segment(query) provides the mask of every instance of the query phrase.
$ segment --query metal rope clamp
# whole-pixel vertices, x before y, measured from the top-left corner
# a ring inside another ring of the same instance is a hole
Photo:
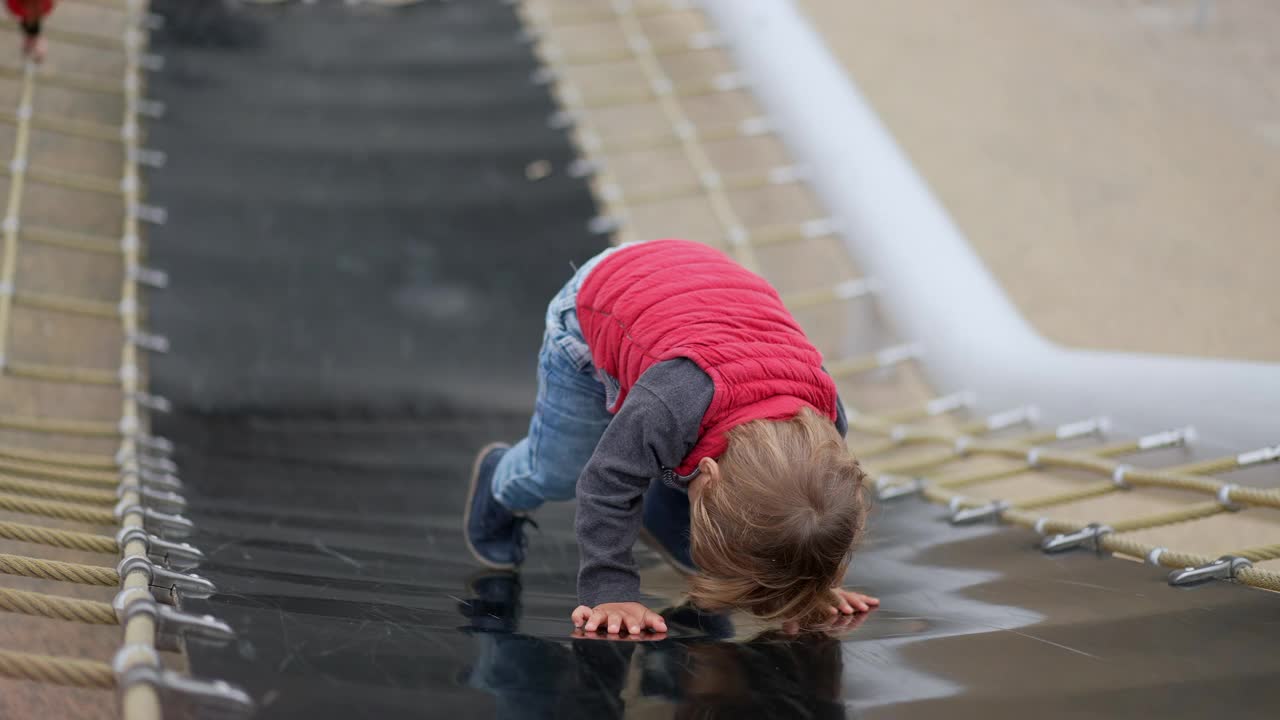
[[[169,352],[171,345],[167,336],[139,331],[128,335],[127,340],[138,348],[159,354],[165,354]]]
[[[116,674],[118,693],[122,696],[135,686],[148,684],[161,694],[165,705],[195,705],[191,714],[203,717],[247,717],[254,712],[254,702],[245,691],[222,680],[204,680],[180,674],[163,668],[155,648],[137,643],[123,646],[114,656],[112,666]]]
[[[1216,499],[1223,508],[1230,512],[1237,512],[1244,508],[1240,505],[1232,500],[1231,495],[1234,490],[1239,489],[1238,485],[1234,483],[1225,483],[1219,489],[1216,495]]]
[[[1110,526],[1097,523],[1093,523],[1075,532],[1058,534],[1045,538],[1041,543],[1041,549],[1047,553],[1054,553],[1074,549],[1084,545],[1091,544],[1096,553],[1102,554],[1101,538],[1114,531]]]
[[[168,273],[164,270],[138,265],[130,265],[127,270],[127,274],[130,279],[142,285],[155,289],[164,289],[169,286],[170,280]]]
[[[194,530],[194,524],[188,519],[181,515],[162,512],[136,503],[130,503],[126,500],[122,500],[114,507],[114,515],[118,522],[127,514],[136,513],[142,516],[144,527],[154,534],[166,538],[182,538],[189,537]]]
[[[172,474],[177,472],[178,466],[171,458],[154,456],[143,453],[135,454],[129,447],[124,446],[116,454],[114,460],[117,465],[124,465],[130,458],[135,459],[140,467],[144,470],[164,474]]]
[[[116,534],[116,542],[122,550],[128,543],[135,541],[142,542],[146,549],[146,553],[154,562],[161,563],[174,570],[189,570],[198,567],[205,558],[203,552],[188,543],[174,542],[147,533],[144,529],[135,526],[123,528]]]
[[[171,601],[180,594],[196,598],[208,597],[216,593],[216,588],[212,582],[202,576],[174,571],[158,566],[147,557],[141,556],[131,556],[122,559],[117,566],[117,571],[122,578],[135,571],[142,571],[148,575],[148,583],[158,600]]]
[[[144,504],[162,512],[172,514],[179,514],[187,508],[187,502],[181,494],[168,490],[158,489],[151,486],[140,484],[136,475],[127,474],[117,488],[117,499],[122,499],[127,492],[136,492]]]
[[[926,483],[923,477],[911,477],[887,474],[876,477],[875,484],[878,499],[883,501],[897,499],[921,493],[925,487]]]
[[[162,396],[144,392],[132,392],[128,395],[134,402],[143,407],[154,412],[163,413],[168,413],[172,412],[172,404],[168,399]]]
[[[997,519],[1003,512],[1011,507],[1011,503],[1004,500],[999,500],[973,507],[954,507],[949,519],[952,525],[963,525],[976,523],[981,521]]]
[[[146,433],[141,428],[136,416],[130,415],[121,419],[118,425],[119,432],[128,441],[134,442],[142,449],[162,455],[170,455],[176,450],[173,442],[166,438]]]
[[[116,594],[112,604],[121,625],[125,626],[134,616],[143,615],[150,616],[157,627],[157,646],[162,650],[180,651],[182,637],[197,637],[202,640],[223,643],[229,642],[235,638],[235,633],[226,623],[211,615],[198,615],[181,611],[174,607],[156,602],[155,598],[143,588],[127,588]]]
[[[168,439],[160,436],[150,435],[143,433],[135,433],[134,437],[140,446],[148,450],[158,453],[167,455],[173,453],[175,449],[174,444]]]
[[[1245,558],[1231,555],[1223,556],[1212,562],[1198,567],[1189,567],[1172,572],[1168,577],[1168,583],[1173,586],[1186,586],[1214,580],[1232,580],[1240,570],[1252,567],[1252,562]]]
[[[179,492],[184,489],[183,483],[176,475],[170,472],[149,469],[140,461],[138,470],[130,469],[122,470],[122,482],[128,482],[130,478],[135,478],[143,485],[169,491]]]

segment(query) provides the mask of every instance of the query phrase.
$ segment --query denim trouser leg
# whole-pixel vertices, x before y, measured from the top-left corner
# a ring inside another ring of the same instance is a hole
[[[537,398],[527,437],[515,444],[499,463],[493,479],[494,496],[507,508],[514,511],[529,511],[548,501],[566,501],[574,498],[579,475],[591,457],[612,416],[606,409],[606,389],[596,376],[575,312],[576,295],[589,264],[572,279],[552,302],[547,312],[547,327],[539,357]]]

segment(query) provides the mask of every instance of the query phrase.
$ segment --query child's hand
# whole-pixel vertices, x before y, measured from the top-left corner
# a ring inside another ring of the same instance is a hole
[[[593,609],[586,606],[580,606],[573,611],[572,618],[575,627],[583,629],[587,632],[595,632],[600,629],[607,629],[608,634],[618,634],[625,628],[631,635],[636,635],[647,629],[662,633],[667,631],[665,620],[660,616],[639,603],[631,602],[605,603],[597,606]]]
[[[831,632],[843,632],[855,630],[866,617],[865,613],[878,606],[880,602],[877,598],[836,587],[832,589],[834,604],[827,607],[831,622],[822,629]],[[785,633],[793,635],[799,633],[800,627],[796,621],[784,622],[782,628]]]
[[[839,613],[849,615],[855,612],[867,612],[873,607],[878,607],[880,602],[877,598],[836,587],[832,589],[836,602],[832,609],[832,614]]]

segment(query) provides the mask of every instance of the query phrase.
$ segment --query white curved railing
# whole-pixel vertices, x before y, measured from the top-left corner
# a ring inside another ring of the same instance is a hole
[[[983,406],[997,407],[1034,400],[1052,420],[1107,411],[1120,429],[1136,432],[1194,421],[1205,447],[1256,447],[1280,442],[1280,364],[1068,349],[1051,343],[1036,332],[1012,304],[816,32],[790,0],[702,0],[702,7],[718,26],[795,157],[807,167],[814,187],[840,225],[844,239],[865,273],[878,279],[882,301],[897,334],[924,347],[924,367],[937,389],[976,389]]]

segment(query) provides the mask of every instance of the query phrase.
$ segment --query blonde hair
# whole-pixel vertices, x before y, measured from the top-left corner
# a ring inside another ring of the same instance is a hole
[[[827,608],[834,604],[830,589],[841,582],[865,523],[867,504],[863,488],[864,474],[830,419],[806,407],[791,419],[782,421],[756,420],[730,430],[727,448],[718,461],[721,476],[691,496],[691,552],[700,573],[691,579],[691,596],[696,604],[707,609],[740,609],[769,620],[794,621],[813,626],[829,619]]]

